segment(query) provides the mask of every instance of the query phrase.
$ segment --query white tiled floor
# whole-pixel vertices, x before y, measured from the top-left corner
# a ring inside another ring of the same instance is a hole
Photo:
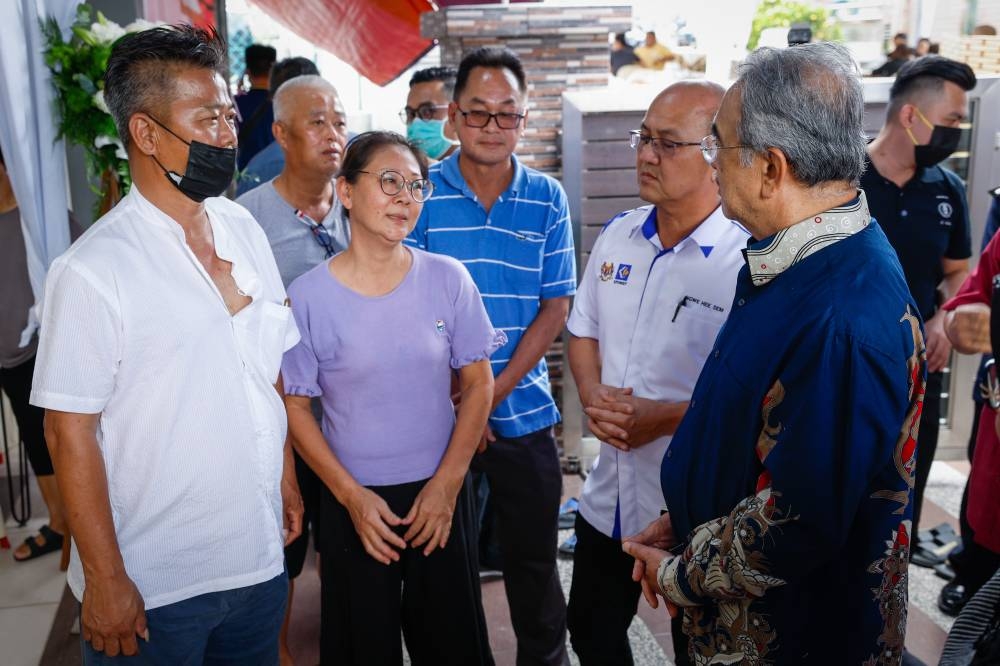
[[[65,584],[65,574],[58,570],[59,555],[54,553],[30,562],[20,563],[12,561],[12,550],[0,550],[0,663],[4,666],[34,666],[39,663]],[[935,462],[929,481],[926,496],[950,514],[956,514],[965,476],[940,462]],[[936,612],[936,596],[943,582],[927,570],[916,571],[911,586],[911,602],[930,616],[933,622],[946,631],[951,621]],[[665,664],[666,657],[647,627],[640,620],[634,623],[631,632],[633,648],[637,648],[637,664]],[[22,529],[11,521],[7,522],[8,537],[14,547],[35,532],[46,519],[37,515],[45,510],[40,500],[35,504],[37,517]],[[560,560],[561,575],[568,580],[569,562]]]
[[[8,521],[6,527],[12,546],[11,550],[0,550],[0,662],[6,666],[36,666],[42,654],[65,584],[65,574],[58,570],[60,554],[53,553],[32,561],[20,563],[13,560],[12,549],[29,535],[34,534],[45,521],[43,516],[29,522],[27,526],[20,528],[12,521]]]

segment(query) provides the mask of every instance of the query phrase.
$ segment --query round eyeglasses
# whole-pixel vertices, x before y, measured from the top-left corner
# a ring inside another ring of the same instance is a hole
[[[428,103],[419,105],[417,108],[406,106],[399,112],[399,117],[402,122],[407,125],[411,123],[417,118],[424,120],[429,120],[433,119],[438,109],[447,109],[447,104],[436,105]]]
[[[485,128],[489,123],[491,119],[495,119],[496,124],[499,129],[510,130],[518,128],[526,115],[522,113],[503,112],[491,113],[481,110],[465,111],[458,107],[458,112],[462,114],[465,123],[468,127],[475,128]]]
[[[701,142],[680,142],[667,139],[654,137],[639,130],[629,130],[629,144],[632,149],[640,150],[646,146],[651,146],[654,153],[657,157],[671,157],[679,147],[700,146]]]
[[[721,145],[718,138],[713,134],[703,138],[700,144],[702,155],[705,161],[710,165],[714,164],[718,157],[718,151],[726,149],[749,148],[749,146],[742,145],[724,146]]]
[[[361,170],[358,172],[376,176],[379,180],[380,187],[384,194],[391,197],[399,194],[405,187],[413,200],[419,203],[424,203],[430,198],[434,188],[433,184],[429,179],[423,178],[407,180],[397,171],[387,169],[379,172],[373,172]]]

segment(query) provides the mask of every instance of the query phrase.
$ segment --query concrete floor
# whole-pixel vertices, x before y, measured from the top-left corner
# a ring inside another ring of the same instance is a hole
[[[33,666],[39,662],[64,590],[64,575],[58,571],[58,554],[25,563],[14,563],[9,551],[0,551],[0,664],[7,666]],[[952,619],[940,613],[936,607],[937,594],[944,582],[928,569],[910,567],[910,611],[907,638],[908,650],[928,664],[936,664]],[[297,582],[293,604],[292,645],[296,663],[305,666],[318,665],[319,611],[319,580],[312,558]],[[948,521],[957,532],[958,506],[968,470],[967,462],[939,462],[934,464],[926,493],[923,519],[927,527]],[[654,611],[640,600],[640,611],[629,632],[637,666],[673,664],[668,619],[663,610]],[[498,666],[512,666],[515,662],[515,643],[502,582],[498,580],[483,584],[483,599],[489,625],[491,644]],[[12,543],[17,544],[44,523],[42,502],[37,498],[34,503],[36,517],[25,528],[8,521],[7,530]],[[572,561],[560,558],[559,567],[564,589],[568,593]],[[566,477],[566,495],[578,495],[580,482],[577,477]],[[6,479],[0,479],[0,493],[6,494]],[[560,535],[560,542],[571,533],[567,530]],[[572,663],[577,664],[576,655],[571,655]]]

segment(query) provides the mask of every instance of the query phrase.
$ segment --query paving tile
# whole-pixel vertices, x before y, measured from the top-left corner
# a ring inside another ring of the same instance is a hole
[[[8,608],[20,606],[59,602],[65,582],[65,573],[59,571],[59,552],[52,553],[28,562],[17,562],[13,560],[13,547],[9,550],[0,550],[0,608]],[[44,519],[30,521],[27,527],[19,528],[8,527],[8,533],[13,543],[19,544],[28,536],[36,532],[38,526],[45,523]]]
[[[0,609],[0,647],[3,666],[36,666],[41,656],[59,603],[46,603]]]
[[[960,512],[961,499],[966,483],[967,475],[959,471],[953,466],[941,461],[935,461],[932,465],[925,491],[925,501],[929,500],[957,520]],[[926,527],[932,527],[936,524],[921,517],[921,526]]]
[[[14,651],[3,653],[3,666],[37,664],[55,614],[58,600],[65,577],[58,570],[58,558],[53,556],[20,565],[8,560],[9,553],[0,552],[0,647],[15,646]],[[936,663],[952,619],[940,613],[936,607],[937,594],[944,582],[930,570],[910,567],[910,608],[907,642],[908,649],[928,664]],[[310,553],[302,575],[296,580],[296,591],[292,606],[291,644],[296,663],[311,666],[319,663],[320,584],[315,565],[315,555]],[[662,666],[673,663],[668,617],[661,609],[652,610],[640,599],[638,617],[629,632],[637,666]],[[516,657],[516,646],[502,581],[491,581],[483,585],[483,598],[489,629],[491,647],[498,666],[514,666]],[[951,510],[957,513],[956,492],[959,501],[964,478],[961,467],[953,464],[935,463],[929,483],[924,510],[928,525],[954,520]],[[578,477],[569,476],[564,478],[564,497],[579,496],[582,484]],[[559,558],[560,578],[567,596],[572,568],[571,559]],[[38,519],[24,528],[11,527],[8,532],[19,541],[42,523]],[[560,534],[560,544],[572,531],[564,529]],[[571,664],[580,662],[570,651]]]
[[[943,629],[923,611],[911,603],[908,611],[907,632],[905,641],[906,647],[909,652],[929,665],[936,664],[939,660],[947,635],[947,631]]]

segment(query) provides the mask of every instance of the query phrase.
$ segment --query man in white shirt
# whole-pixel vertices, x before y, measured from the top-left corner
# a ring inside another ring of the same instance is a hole
[[[215,34],[189,26],[155,28],[123,37],[113,48],[106,73],[105,97],[128,154],[133,186],[129,194],[51,266],[45,289],[40,346],[30,401],[46,410],[46,430],[74,544],[68,583],[80,601],[84,664],[100,664],[118,655],[136,655],[139,663],[277,663],[277,638],[287,594],[282,544],[300,531],[301,503],[293,472],[284,410],[276,387],[282,354],[299,340],[280,277],[263,232],[244,209],[218,196],[230,184],[235,166],[234,107],[225,83],[225,44]]]
[[[672,435],[680,421],[707,354],[729,311],[748,233],[722,214],[717,186],[699,148],[701,138],[708,133],[724,92],[720,86],[707,82],[680,82],[665,89],[651,102],[640,129],[632,131],[630,144],[636,149],[640,197],[651,204],[620,214],[608,223],[595,243],[567,325],[571,334],[569,357],[591,431],[602,441],[598,461],[585,483],[576,524],[577,541],[568,615],[572,646],[583,664],[632,664],[627,630],[637,610],[641,584],[632,580],[633,559],[621,551],[622,538],[638,533],[664,509],[659,470]],[[679,627],[674,627],[674,645],[682,664],[687,653]]]

